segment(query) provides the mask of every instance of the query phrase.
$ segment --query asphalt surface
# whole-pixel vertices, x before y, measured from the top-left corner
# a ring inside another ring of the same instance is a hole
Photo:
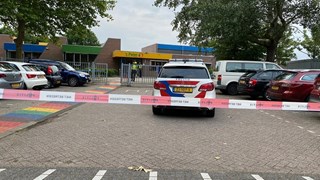
[[[202,117],[199,112],[171,111],[161,116],[153,116],[150,106],[99,104],[88,104],[84,103],[49,119],[37,125],[6,137],[0,140],[0,179],[34,179],[51,169],[45,179],[94,179],[98,172],[104,173],[97,178],[106,179],[156,179],[199,179],[320,179],[320,120],[318,112],[271,111],[259,110],[216,109],[216,116],[212,118]],[[138,87],[122,87],[110,92],[116,94],[128,94],[151,95],[151,88]],[[40,102],[20,102],[8,100],[1,100],[1,106],[15,108],[26,107],[31,104]],[[139,171],[128,170],[130,166],[142,166],[148,169],[152,169],[157,175]],[[247,96],[226,96],[218,93],[218,98],[247,99]],[[70,87],[63,87],[55,90],[64,91],[72,91]],[[78,88],[77,91],[86,91],[95,86]],[[5,108],[1,108],[1,114],[9,111]]]

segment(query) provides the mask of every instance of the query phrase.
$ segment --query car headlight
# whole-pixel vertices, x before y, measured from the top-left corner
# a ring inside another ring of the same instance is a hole
[[[80,77],[85,77],[85,74],[80,74]]]

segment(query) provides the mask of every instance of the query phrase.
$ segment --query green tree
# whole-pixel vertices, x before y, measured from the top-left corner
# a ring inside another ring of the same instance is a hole
[[[180,41],[200,46],[205,46],[209,45],[211,41],[217,42],[226,41],[231,41],[255,44],[264,47],[267,61],[274,62],[276,55],[278,46],[285,33],[292,24],[299,24],[309,28],[317,25],[320,20],[319,12],[320,8],[319,0],[298,1],[284,0],[203,0],[199,1],[193,0],[155,0],[155,6],[166,6],[175,9],[179,9],[173,22],[173,29],[179,32],[178,37]]]
[[[83,28],[79,29],[70,29],[66,34],[67,39],[69,44],[83,45],[96,46],[100,46],[100,44],[95,34],[90,29],[86,29]]]
[[[319,59],[320,57],[320,29],[316,28],[312,28],[309,34],[307,30],[304,30],[303,33],[303,39],[300,43],[300,47],[298,48],[301,52],[303,48],[304,49],[307,51],[306,53],[310,58],[315,59]]]
[[[278,46],[275,57],[275,62],[276,62],[281,65],[286,65],[288,61],[292,61],[291,60],[296,58],[296,54],[294,52],[295,49],[298,48],[299,43],[293,39],[292,33],[292,29],[290,27],[284,34],[284,35],[280,41],[278,45]]]
[[[17,58],[22,58],[22,45],[27,33],[34,36],[39,36],[52,38],[58,35],[68,31],[71,29],[89,28],[98,25],[97,17],[99,16],[111,20],[112,18],[106,11],[113,8],[116,2],[115,0],[88,0],[84,1],[74,0],[54,0],[56,1],[48,0],[2,0],[0,3],[0,23],[5,26],[12,29],[17,32],[15,41],[17,49]]]

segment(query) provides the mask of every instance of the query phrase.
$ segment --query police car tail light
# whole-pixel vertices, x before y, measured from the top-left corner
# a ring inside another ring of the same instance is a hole
[[[5,78],[7,76],[4,74],[0,74],[0,78]]]
[[[155,81],[154,84],[154,89],[162,90],[166,90],[166,88],[165,84],[162,83],[158,81]]]
[[[212,83],[208,83],[201,85],[199,89],[199,91],[213,91],[214,89],[214,84]]]

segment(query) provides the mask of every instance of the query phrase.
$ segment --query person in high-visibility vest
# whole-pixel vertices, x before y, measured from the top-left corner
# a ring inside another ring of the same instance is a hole
[[[132,68],[131,71],[131,81],[135,81],[135,78],[137,74],[138,68],[137,62],[133,62]]]

